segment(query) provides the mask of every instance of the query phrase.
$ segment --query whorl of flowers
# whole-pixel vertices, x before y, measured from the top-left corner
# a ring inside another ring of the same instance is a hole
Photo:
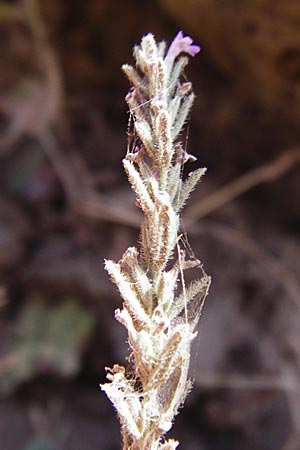
[[[187,55],[194,56],[201,50],[189,37],[184,37],[180,31],[166,52],[164,42],[156,43],[153,34],[144,35],[140,44],[133,49],[137,68],[124,64],[123,69],[132,85],[126,98],[133,121],[133,132],[136,139],[130,139],[130,147],[123,162],[126,173],[136,196],[136,203],[143,211],[144,221],[141,227],[141,241],[139,250],[135,247],[128,248],[118,263],[107,260],[105,266],[112,280],[117,286],[123,299],[123,308],[115,311],[115,318],[127,328],[131,354],[129,358],[131,366],[130,372],[117,364],[106,372],[110,382],[101,386],[115,407],[119,416],[123,441],[123,450],[174,450],[178,444],[177,440],[164,440],[164,434],[171,429],[172,423],[190,388],[188,377],[191,344],[196,335],[195,329],[210,283],[210,278],[204,273],[198,260],[186,258],[184,250],[180,248],[180,211],[206,169],[198,169],[190,173],[186,179],[182,180],[182,167],[188,161],[195,161],[195,157],[187,153],[180,141],[180,134],[186,121],[194,99],[191,83],[180,79],[188,60]],[[200,267],[201,277],[185,287],[183,271],[193,267]]]

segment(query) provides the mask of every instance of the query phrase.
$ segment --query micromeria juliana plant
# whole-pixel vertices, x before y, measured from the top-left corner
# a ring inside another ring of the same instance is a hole
[[[153,35],[149,34],[143,37],[140,45],[134,48],[136,68],[124,64],[123,69],[132,85],[126,99],[131,114],[133,131],[129,136],[129,148],[123,162],[126,173],[136,196],[136,203],[143,211],[144,221],[141,227],[140,251],[135,247],[128,248],[118,263],[106,259],[105,267],[113,281],[117,286],[123,299],[123,308],[115,310],[115,318],[128,329],[128,344],[132,352],[129,358],[130,370],[116,364],[111,369],[106,368],[109,382],[101,386],[116,409],[121,423],[123,450],[174,450],[179,443],[173,439],[164,440],[164,434],[170,430],[173,420],[191,387],[188,377],[191,344],[196,335],[195,330],[211,280],[203,271],[199,261],[194,258],[187,258],[181,242],[180,225],[180,212],[188,197],[206,170],[201,168],[190,173],[186,179],[182,179],[183,166],[188,161],[195,161],[195,157],[187,153],[180,141],[180,134],[186,121],[194,99],[191,83],[182,80],[182,73],[188,62],[187,55],[195,56],[201,49],[180,31],[167,50],[164,42],[156,43]],[[201,277],[185,287],[183,270],[200,267]]]

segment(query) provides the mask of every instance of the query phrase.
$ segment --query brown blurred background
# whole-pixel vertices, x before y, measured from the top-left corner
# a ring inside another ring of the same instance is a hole
[[[124,99],[129,84],[119,68],[126,62],[133,62],[132,47],[148,31],[169,42],[180,29],[203,47],[201,53],[190,62],[187,72],[197,96],[187,131],[182,138],[198,161],[186,169],[207,166],[208,172],[186,208],[184,221],[191,247],[213,280],[194,347],[191,371],[195,386],[171,433],[185,450],[300,450],[300,416],[300,264],[299,208],[300,114],[300,4],[298,0],[118,0],[13,0],[1,1],[0,6],[0,444],[0,450],[116,450],[120,448],[119,427],[113,409],[97,385],[105,380],[104,366],[123,362],[128,351],[124,330],[113,318],[113,311],[122,302],[103,269],[103,258],[119,259],[126,248],[136,242],[140,217],[120,162],[126,150],[127,109]]]

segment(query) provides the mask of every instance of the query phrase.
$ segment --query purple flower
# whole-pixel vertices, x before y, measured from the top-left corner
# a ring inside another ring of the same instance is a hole
[[[166,61],[171,65],[172,65],[177,56],[181,53],[187,53],[191,56],[193,57],[200,51],[200,47],[198,45],[194,45],[193,43],[193,39],[189,36],[184,36],[182,31],[179,31],[178,33],[172,42],[168,50],[166,57]]]

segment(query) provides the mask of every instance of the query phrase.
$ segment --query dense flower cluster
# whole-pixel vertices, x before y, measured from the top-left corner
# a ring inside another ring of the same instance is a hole
[[[122,426],[123,450],[174,450],[179,443],[173,440],[164,440],[163,436],[171,428],[174,417],[183,403],[190,387],[188,376],[191,343],[196,335],[195,330],[211,279],[204,273],[198,260],[186,258],[184,250],[180,248],[180,212],[188,197],[204,173],[206,169],[195,170],[183,181],[182,169],[185,162],[197,159],[186,152],[180,140],[180,134],[187,118],[194,99],[191,83],[180,80],[189,58],[185,55],[195,56],[201,49],[180,31],[166,51],[164,42],[156,43],[152,34],[146,35],[134,50],[136,66],[124,65],[123,69],[133,86],[126,97],[133,120],[133,132],[135,136],[123,161],[125,170],[136,196],[137,204],[143,211],[144,221],[141,227],[141,242],[139,251],[136,247],[128,248],[119,262],[105,261],[106,269],[117,286],[123,299],[123,309],[115,311],[115,318],[128,329],[128,340],[132,353],[129,359],[134,368],[134,375],[127,373],[124,367],[117,365],[106,371],[110,382],[101,386],[116,408]],[[183,271],[192,267],[200,267],[201,277],[185,287]]]

